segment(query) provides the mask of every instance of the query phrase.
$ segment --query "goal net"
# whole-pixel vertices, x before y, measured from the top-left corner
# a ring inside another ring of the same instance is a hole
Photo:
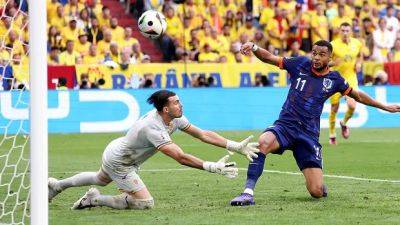
[[[29,147],[35,142],[30,142],[34,135],[33,126],[30,119],[35,118],[31,112],[37,107],[32,105],[42,105],[30,100],[34,94],[30,82],[30,78],[38,74],[35,72],[31,74],[29,64],[29,52],[34,42],[38,43],[36,38],[33,42],[29,37],[29,26],[27,0],[0,0],[0,225],[8,224],[40,224],[31,219],[36,218],[33,214],[37,214],[35,204],[31,199],[37,199],[36,195],[33,191],[36,186],[31,176],[38,167],[31,167],[34,163],[31,152],[35,152]],[[33,11],[44,12],[36,8],[38,7],[45,8],[45,0],[34,0],[39,5],[29,8]],[[43,74],[47,76],[45,71],[46,65],[40,65]],[[48,95],[42,94],[42,101],[46,101]],[[42,184],[43,193],[39,193],[42,198],[43,194],[47,189]],[[41,224],[47,224],[47,217],[45,217]],[[43,55],[38,58],[45,58],[45,51]],[[47,145],[43,149],[47,153]],[[47,173],[47,163],[45,163],[46,168],[45,172]],[[47,205],[45,205],[45,209],[47,214]],[[41,38],[45,40],[45,34]],[[47,127],[47,121],[43,126]],[[48,91],[45,87],[43,91]],[[35,57],[39,54],[34,53]],[[43,34],[42,31],[37,34]],[[39,85],[42,90],[44,88]]]

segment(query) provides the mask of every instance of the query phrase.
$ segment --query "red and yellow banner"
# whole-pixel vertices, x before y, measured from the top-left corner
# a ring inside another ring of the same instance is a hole
[[[206,64],[192,63],[188,64],[178,63],[152,63],[150,64],[144,64],[130,65],[127,69],[120,66],[113,68],[102,65],[51,66],[48,66],[48,85],[49,89],[56,89],[57,78],[64,77],[67,79],[67,87],[72,88],[76,85],[80,84],[81,77],[86,75],[91,83],[98,83],[99,79],[104,79],[104,84],[98,87],[102,89],[121,89],[131,87],[131,80],[133,76],[141,78],[146,74],[151,74],[154,78],[155,87],[160,88],[182,88],[191,87],[192,80],[200,76],[209,77],[214,78],[214,87],[224,87],[228,88],[245,87],[253,86],[256,76],[261,75],[265,75],[274,87],[282,87],[287,86],[288,82],[286,72],[274,66],[262,63],[222,64]],[[383,70],[388,74],[388,80],[389,84],[400,85],[400,62],[392,63],[386,63],[364,62],[363,67],[363,75],[369,74],[373,77],[378,71]],[[29,72],[27,64],[22,66],[13,67],[14,77],[18,80],[25,82],[29,81]]]

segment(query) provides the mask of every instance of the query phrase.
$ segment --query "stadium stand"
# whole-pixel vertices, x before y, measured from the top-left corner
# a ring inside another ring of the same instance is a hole
[[[400,78],[391,76],[396,67],[389,63],[400,61],[400,28],[399,24],[400,14],[400,2],[391,0],[368,1],[356,0],[331,0],[323,1],[311,0],[305,1],[277,0],[187,0],[179,4],[170,0],[48,0],[48,63],[53,66],[60,65],[69,66],[91,64],[117,65],[122,63],[121,59],[123,54],[125,59],[123,63],[134,64],[145,62],[163,62],[190,63],[196,62],[205,63],[248,63],[259,62],[256,58],[241,55],[238,51],[243,42],[252,41],[276,54],[283,56],[308,55],[313,42],[320,39],[332,40],[338,36],[338,28],[343,21],[351,24],[354,37],[358,39],[364,44],[363,51],[364,56],[363,75],[360,73],[360,80],[365,79],[367,84],[372,84],[377,79],[378,84],[384,83],[398,84]],[[2,11],[0,27],[2,43],[0,51],[2,71],[13,71],[5,73],[3,77],[12,75],[16,80],[14,87],[27,83],[27,76],[21,75],[21,67],[28,63],[27,52],[29,43],[26,8],[26,0],[1,0],[0,7]],[[160,10],[166,16],[168,25],[167,33],[159,40],[154,42],[142,36],[137,29],[137,18],[144,11],[150,9]],[[13,86],[4,81],[1,89],[9,89]]]

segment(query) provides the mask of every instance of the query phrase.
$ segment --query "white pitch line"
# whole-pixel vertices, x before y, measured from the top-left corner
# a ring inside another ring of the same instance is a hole
[[[400,180],[379,179],[371,178],[365,178],[349,176],[348,176],[325,174],[324,177],[330,178],[334,178],[350,180],[355,180],[373,182],[378,182],[395,183],[399,183],[400,185]],[[141,172],[163,172],[182,171],[193,171],[193,169],[189,168],[171,168],[169,169],[142,169],[138,171]],[[300,176],[304,175],[303,174],[299,172],[279,171],[280,170],[264,170],[264,172],[269,173],[283,174]],[[75,174],[80,173],[80,171],[77,171],[73,172],[50,172],[50,174]],[[242,171],[247,171],[247,168],[237,168]]]

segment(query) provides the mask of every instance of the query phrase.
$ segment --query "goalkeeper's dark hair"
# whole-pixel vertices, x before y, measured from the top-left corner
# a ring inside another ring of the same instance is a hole
[[[325,40],[320,40],[316,42],[313,44],[321,47],[327,47],[327,48],[330,54],[331,53],[333,52],[333,48],[330,42]]]
[[[147,99],[148,104],[153,104],[153,105],[157,110],[161,112],[163,108],[168,102],[168,98],[176,95],[174,92],[166,90],[160,90],[155,92]]]

